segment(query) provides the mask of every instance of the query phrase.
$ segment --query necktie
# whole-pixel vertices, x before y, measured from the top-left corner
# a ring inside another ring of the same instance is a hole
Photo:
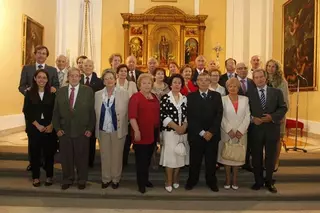
[[[134,82],[136,82],[133,72],[134,71],[130,71],[130,80]]]
[[[61,88],[62,86],[64,77],[64,73],[61,71],[59,71],[58,74],[59,82]]]
[[[70,95],[69,100],[70,109],[73,109],[74,100],[75,92],[74,94],[75,88],[73,87],[71,87],[71,91]]]
[[[266,105],[266,97],[264,91],[264,89],[260,89],[261,94],[260,99],[262,108],[265,109]]]
[[[229,74],[229,79],[230,79],[234,76],[232,74]]]
[[[242,89],[244,94],[245,94],[247,89],[246,88],[245,80],[243,78],[241,81],[240,79]]]
[[[90,77],[86,77],[86,80],[85,85],[89,86],[90,85],[89,78]]]
[[[205,99],[207,98],[207,94],[203,92],[202,94],[201,92],[201,94],[204,100]]]
[[[38,69],[42,69],[44,67],[41,65],[42,64],[38,65]]]

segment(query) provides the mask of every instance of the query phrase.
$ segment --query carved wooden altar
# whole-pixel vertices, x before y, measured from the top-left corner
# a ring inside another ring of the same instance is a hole
[[[124,34],[124,56],[135,55],[137,59],[138,66],[143,69],[146,68],[148,58],[155,57],[158,61],[161,67],[166,67],[169,61],[175,61],[180,65],[188,63],[192,64],[196,57],[204,52],[204,33],[206,28],[205,21],[207,19],[207,15],[189,15],[178,8],[173,6],[157,6],[149,9],[143,14],[122,13]]]

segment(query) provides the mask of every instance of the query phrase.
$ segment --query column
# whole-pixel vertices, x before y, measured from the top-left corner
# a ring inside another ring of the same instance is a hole
[[[145,66],[147,65],[148,57],[149,57],[148,54],[148,25],[146,24],[144,25],[143,26],[143,38],[144,36],[143,45],[143,65]]]
[[[184,41],[185,37],[184,36],[185,31],[185,27],[186,26],[182,25],[180,27],[180,65],[186,64],[185,63],[185,52],[184,47],[185,49]]]
[[[199,55],[203,55],[204,53],[204,35],[206,27],[207,26],[199,26]]]
[[[129,55],[129,24],[127,23],[125,23],[121,26],[123,26],[124,32],[124,59],[126,59]]]

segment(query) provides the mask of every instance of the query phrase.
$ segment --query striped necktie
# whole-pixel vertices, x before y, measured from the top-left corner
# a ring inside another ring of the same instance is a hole
[[[260,99],[262,108],[265,109],[266,105],[266,97],[264,92],[265,90],[264,89],[260,89],[261,94]]]

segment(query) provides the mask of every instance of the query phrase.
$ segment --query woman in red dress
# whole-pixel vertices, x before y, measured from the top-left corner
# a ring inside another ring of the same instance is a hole
[[[181,68],[180,73],[183,76],[185,83],[184,87],[181,90],[181,94],[185,96],[187,96],[189,93],[197,91],[199,89],[193,84],[192,79],[192,70],[191,66],[187,65],[185,65]]]
[[[139,192],[145,193],[147,187],[153,187],[153,184],[149,180],[149,167],[154,148],[159,135],[160,115],[160,106],[159,101],[155,95],[151,93],[153,85],[153,76],[150,74],[141,74],[138,79],[137,85],[140,91],[134,94],[130,99],[128,112],[131,126],[132,126],[134,141],[133,139],[135,153],[137,181]]]

